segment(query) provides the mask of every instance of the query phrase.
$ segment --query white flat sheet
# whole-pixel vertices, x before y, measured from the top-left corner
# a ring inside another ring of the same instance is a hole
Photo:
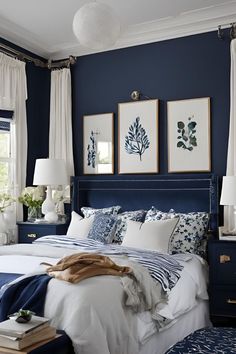
[[[38,269],[39,269],[41,261],[42,262],[44,262],[52,264],[56,264],[59,260],[60,258],[41,257],[34,256],[14,255],[1,255],[0,258],[0,272],[5,273],[12,273],[25,274],[33,272]]]
[[[170,327],[166,329],[159,333],[152,335],[145,344],[140,347],[139,354],[163,354],[173,345],[191,333],[200,328],[206,327],[212,325],[209,318],[209,306],[208,301],[203,300],[199,300],[195,306],[189,311],[181,316],[179,316],[177,322]]]

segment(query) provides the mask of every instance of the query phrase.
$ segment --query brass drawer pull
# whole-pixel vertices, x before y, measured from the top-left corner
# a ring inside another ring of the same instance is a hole
[[[227,303],[232,304],[236,304],[236,300],[233,300],[229,299],[228,298]]]
[[[37,236],[37,234],[35,233],[31,233],[27,234],[27,237],[32,238],[36,238]]]
[[[224,263],[232,261],[231,260],[230,256],[226,255],[220,255],[220,263]]]

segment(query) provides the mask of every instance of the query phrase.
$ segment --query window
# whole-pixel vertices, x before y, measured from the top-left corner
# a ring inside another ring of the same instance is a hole
[[[9,111],[0,111],[0,193],[5,192],[6,192],[12,189],[13,185],[12,163],[11,152],[11,118],[7,117],[8,118],[5,117],[9,115]]]
[[[111,170],[112,172],[112,164],[109,162],[112,161],[112,142],[100,141],[97,143],[97,148],[99,153],[98,156],[98,166],[97,164],[98,169],[98,173],[104,173],[102,174],[110,173]]]

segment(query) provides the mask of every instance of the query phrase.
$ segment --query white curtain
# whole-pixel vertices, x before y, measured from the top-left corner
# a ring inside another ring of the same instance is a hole
[[[231,41],[231,67],[230,100],[230,121],[229,134],[228,147],[227,166],[226,175],[231,176],[236,176],[236,39]],[[233,207],[231,206],[226,206],[224,210],[224,225],[228,230],[232,230],[234,228],[234,224]]]
[[[64,68],[65,69],[56,70],[52,71],[51,76],[51,87],[50,110],[50,120],[49,143],[49,158],[57,158],[64,159],[67,167],[68,181],[70,176],[74,175],[73,149],[72,140],[72,108],[71,100],[72,102],[71,93],[71,76],[70,69]]]
[[[22,189],[25,187],[26,179],[27,151],[27,131],[26,110],[27,88],[25,67],[25,63],[1,53],[0,54],[0,109],[14,110],[13,123],[11,127],[11,140],[12,144],[11,149],[11,156],[13,159],[13,178],[15,190],[15,195],[18,196]],[[22,206],[17,202],[17,220],[22,220],[23,214]]]

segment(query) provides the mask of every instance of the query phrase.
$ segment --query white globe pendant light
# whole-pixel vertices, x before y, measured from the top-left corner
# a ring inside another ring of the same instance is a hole
[[[110,7],[104,4],[99,3],[95,2],[91,2],[81,7],[76,13],[73,20],[73,31],[78,40],[80,44],[88,48],[98,50],[104,49],[110,47],[114,45],[120,34],[121,27],[118,19],[115,15]]]

